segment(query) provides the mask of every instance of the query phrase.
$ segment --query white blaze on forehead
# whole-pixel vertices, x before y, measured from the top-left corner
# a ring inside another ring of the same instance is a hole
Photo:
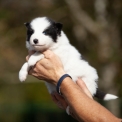
[[[46,28],[50,26],[50,22],[48,21],[46,17],[41,17],[37,18],[33,20],[32,19],[31,25],[35,32],[36,31],[40,31],[38,32],[42,31],[43,32]]]

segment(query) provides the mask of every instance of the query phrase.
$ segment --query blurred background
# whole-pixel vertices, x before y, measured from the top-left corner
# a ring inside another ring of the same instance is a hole
[[[67,35],[73,45],[80,51],[83,56],[91,65],[97,69],[99,77],[99,86],[103,91],[111,93],[119,96],[119,99],[110,101],[98,101],[115,115],[122,118],[122,52],[122,0],[0,0],[0,122],[53,122],[51,121],[60,122],[65,122],[69,121],[71,122],[75,122],[75,120],[66,114],[65,111],[58,109],[56,105],[52,101],[43,82],[36,79],[31,76],[29,76],[25,83],[20,83],[18,77],[18,73],[25,60],[26,55],[28,55],[28,51],[25,47],[26,33],[26,29],[24,23],[32,20],[33,18],[41,16],[47,16],[59,22],[63,23],[64,27],[62,28]]]

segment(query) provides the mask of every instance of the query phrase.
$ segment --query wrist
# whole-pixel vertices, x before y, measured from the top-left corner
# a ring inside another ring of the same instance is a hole
[[[67,73],[63,70],[61,70],[55,73],[54,85],[55,84],[56,86],[58,81],[61,77],[62,76]]]
[[[60,86],[64,79],[68,77],[70,77],[72,80],[72,78],[69,74],[65,74],[61,76],[57,83],[56,87],[57,93],[59,93],[61,96]]]

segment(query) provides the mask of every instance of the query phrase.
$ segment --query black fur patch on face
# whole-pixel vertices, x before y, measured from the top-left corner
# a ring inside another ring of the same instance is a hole
[[[60,36],[61,36],[61,30],[63,25],[61,23],[57,23],[51,19],[50,18],[46,18],[48,22],[49,21],[50,22],[50,26],[43,31],[43,35],[44,34],[51,37],[55,43],[57,41],[57,37]]]
[[[34,32],[34,31],[31,27],[30,23],[25,23],[25,25],[27,28],[27,41],[29,41],[31,36]]]

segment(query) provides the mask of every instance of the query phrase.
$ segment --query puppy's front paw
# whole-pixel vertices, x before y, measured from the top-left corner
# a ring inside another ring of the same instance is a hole
[[[28,60],[28,66],[30,67],[35,65],[37,61],[31,58]]]
[[[30,67],[34,66],[37,62],[38,61],[44,58],[44,55],[39,53],[40,52],[37,52],[31,56],[28,61],[28,66]]]
[[[19,80],[22,82],[26,80],[28,73],[27,71],[20,70],[19,75]]]

